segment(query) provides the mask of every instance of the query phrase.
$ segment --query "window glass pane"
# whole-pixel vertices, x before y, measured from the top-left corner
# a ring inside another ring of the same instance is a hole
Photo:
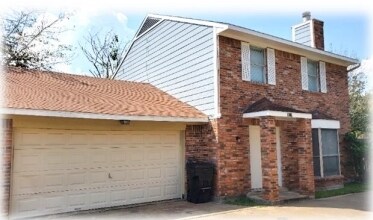
[[[322,150],[323,156],[334,155],[338,155],[338,147],[337,130],[333,129],[322,129],[321,132]]]
[[[314,175],[317,176],[321,176],[320,165],[320,157],[313,157],[314,171]]]
[[[250,61],[252,65],[256,65],[263,66],[265,65],[264,55],[264,51],[263,49],[255,48],[250,48]]]
[[[309,75],[308,82],[308,90],[311,91],[318,91],[318,81],[317,77],[310,77]]]
[[[313,156],[318,156],[320,155],[319,148],[318,132],[318,129],[312,129],[312,140],[313,152]]]
[[[307,60],[307,72],[309,76],[312,76],[316,77],[317,75],[317,62],[311,61],[312,60]]]
[[[264,72],[264,68],[260,66],[251,65],[251,80],[255,82],[259,82],[264,83],[265,81]]]
[[[324,156],[323,159],[323,166],[324,176],[339,175],[339,165],[338,156]]]
[[[314,61],[310,60],[307,60],[307,64],[308,82],[308,87],[309,91],[318,91],[319,85],[318,68],[318,63]]]

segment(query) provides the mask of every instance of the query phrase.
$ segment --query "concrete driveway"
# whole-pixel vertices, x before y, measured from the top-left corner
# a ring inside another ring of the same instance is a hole
[[[278,220],[303,219],[314,219],[318,218],[327,219],[371,219],[372,215],[367,204],[369,193],[357,193],[347,195],[315,200],[305,200],[277,206],[267,206],[247,207],[223,204],[214,202],[199,204],[195,204],[180,200],[176,201],[168,201],[134,207],[116,209],[93,211],[82,212],[78,214],[69,214],[54,216],[50,216],[47,218],[70,219],[161,219],[250,219],[274,219]]]

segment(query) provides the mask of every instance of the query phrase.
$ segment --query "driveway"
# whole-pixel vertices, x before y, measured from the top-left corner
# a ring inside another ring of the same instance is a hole
[[[168,201],[134,207],[95,211],[82,212],[78,214],[67,214],[55,216],[51,216],[48,218],[69,219],[160,219],[246,219],[250,218],[259,219],[274,219],[278,220],[303,219],[315,219],[316,217],[326,219],[369,219],[372,215],[372,213],[367,205],[368,197],[369,193],[358,193],[315,200],[305,200],[278,206],[269,206],[247,207],[223,204],[214,202],[199,204],[195,204],[180,200],[174,201]]]

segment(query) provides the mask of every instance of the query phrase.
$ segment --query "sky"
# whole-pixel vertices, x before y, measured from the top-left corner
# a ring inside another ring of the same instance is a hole
[[[75,48],[75,55],[70,65],[59,65],[56,70],[72,73],[86,74],[91,67],[79,48],[79,43],[84,45],[84,37],[90,31],[95,32],[100,31],[104,33],[110,30],[118,34],[123,41],[130,42],[145,17],[149,13],[171,15],[226,22],[286,39],[291,40],[291,26],[302,22],[301,14],[305,11],[310,11],[313,18],[324,21],[325,50],[330,51],[362,60],[371,58],[372,47],[370,43],[372,28],[372,17],[369,12],[370,5],[363,1],[357,0],[353,1],[345,0],[343,4],[335,4],[341,2],[331,0],[327,2],[314,0],[312,5],[298,4],[288,0],[278,1],[255,1],[255,6],[246,1],[229,0],[218,3],[209,0],[201,1],[189,0],[188,2],[182,1],[146,1],[142,0],[130,1],[115,1],[111,0],[101,1],[73,1],[67,0],[51,5],[42,0],[34,0],[30,5],[30,1],[14,0],[11,4],[1,7],[4,2],[0,3],[1,10],[5,8],[41,8],[50,13],[56,14],[61,11],[69,11],[74,13],[67,25],[74,26],[73,30],[61,36],[61,40],[67,44],[72,44]]]

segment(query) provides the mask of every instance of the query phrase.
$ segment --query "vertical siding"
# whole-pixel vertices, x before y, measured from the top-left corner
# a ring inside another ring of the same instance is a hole
[[[165,20],[147,33],[136,40],[133,44],[123,63],[118,79],[140,82],[146,82],[150,83],[164,91],[204,112],[205,114],[214,115],[214,67],[213,28],[199,25],[170,21]]]

